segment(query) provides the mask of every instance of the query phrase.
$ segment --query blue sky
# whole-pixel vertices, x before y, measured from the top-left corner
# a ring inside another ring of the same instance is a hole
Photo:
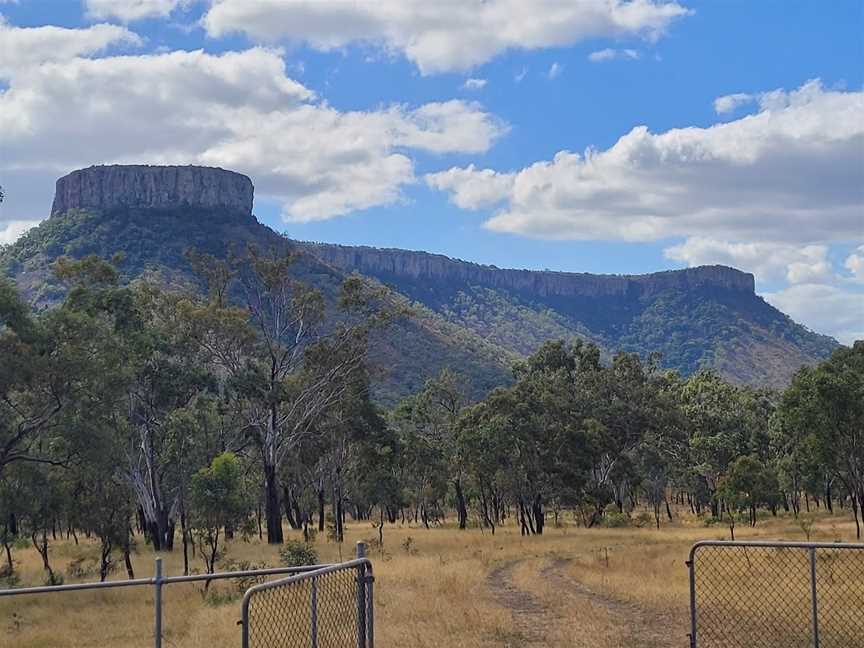
[[[426,250],[492,265],[586,272],[635,273],[721,262],[756,273],[758,292],[801,322],[848,342],[864,336],[864,5],[859,1],[586,1],[487,2],[304,2],[263,0],[0,0],[0,120],[8,143],[0,149],[0,179],[9,197],[0,214],[0,242],[7,242],[48,214],[54,178],[81,165],[118,162],[212,163],[248,173],[256,184],[257,218],[294,238]]]

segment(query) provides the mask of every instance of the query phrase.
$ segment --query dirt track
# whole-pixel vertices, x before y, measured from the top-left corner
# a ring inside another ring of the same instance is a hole
[[[538,572],[544,581],[560,591],[562,597],[577,597],[589,602],[593,609],[602,609],[614,623],[614,633],[619,644],[628,648],[675,648],[686,645],[686,637],[670,635],[670,629],[675,627],[671,620],[632,603],[619,600],[592,590],[568,574],[569,559],[555,558]],[[487,585],[497,603],[511,612],[513,621],[513,631],[500,639],[504,648],[516,648],[520,646],[545,645],[547,633],[551,627],[563,622],[570,624],[578,623],[578,619],[567,619],[531,592],[518,588],[513,581],[513,571],[525,560],[512,560],[500,564],[491,571],[487,578]]]

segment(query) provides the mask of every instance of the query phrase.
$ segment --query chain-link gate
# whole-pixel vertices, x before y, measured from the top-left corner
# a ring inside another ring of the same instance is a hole
[[[690,572],[691,648],[864,648],[864,544],[736,542],[707,541],[697,543],[691,550],[688,565]]]
[[[242,648],[374,648],[373,601],[373,579],[371,562],[364,558],[355,560],[256,586],[246,592],[242,605]]]

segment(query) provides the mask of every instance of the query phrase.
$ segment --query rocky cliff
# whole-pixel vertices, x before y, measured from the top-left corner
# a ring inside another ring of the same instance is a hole
[[[582,273],[504,269],[457,260],[441,255],[402,250],[309,243],[304,245],[309,252],[337,268],[350,271],[354,270],[384,279],[401,277],[415,280],[450,281],[507,290],[544,297],[649,297],[668,290],[690,291],[698,288],[715,287],[752,294],[755,290],[754,275],[724,266],[704,266],[690,269],[660,272],[642,275],[601,275]]]
[[[118,208],[170,208],[186,205],[205,208],[228,208],[252,216],[253,184],[247,176],[220,168],[187,166],[111,165],[107,166],[95,166],[75,171],[57,180],[52,216],[74,209],[100,211]]]

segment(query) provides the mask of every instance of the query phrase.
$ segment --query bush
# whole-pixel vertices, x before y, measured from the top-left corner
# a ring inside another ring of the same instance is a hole
[[[283,548],[279,550],[280,562],[284,565],[290,567],[314,565],[318,563],[318,554],[314,547],[308,543],[300,541],[289,540]]]
[[[402,547],[408,555],[416,555],[417,551],[414,538],[411,536],[407,536],[402,543]]]
[[[615,511],[617,512],[607,513],[600,521],[601,526],[608,528],[620,528],[627,527],[632,525],[632,521],[628,515]]]
[[[649,527],[656,526],[656,521],[654,515],[646,511],[642,511],[636,515],[632,522],[633,525],[638,528],[645,528]]]

